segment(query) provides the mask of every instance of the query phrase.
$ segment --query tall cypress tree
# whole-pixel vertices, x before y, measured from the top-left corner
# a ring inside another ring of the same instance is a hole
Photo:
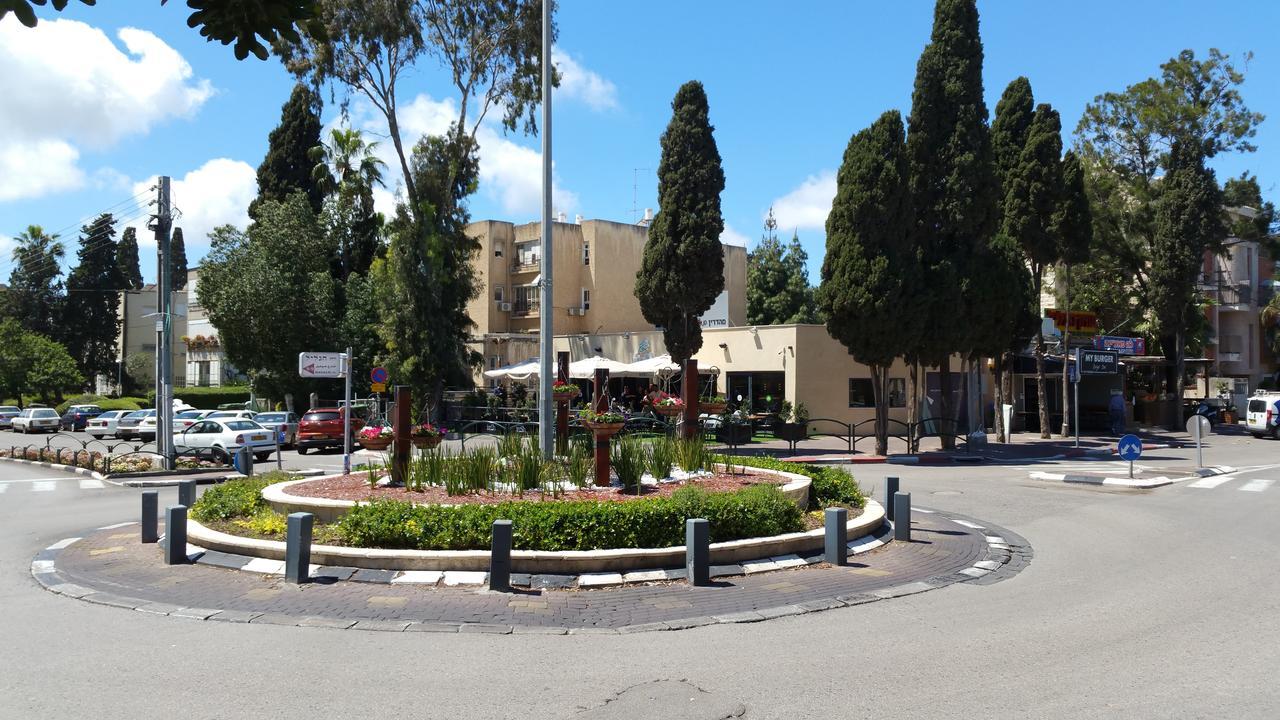
[[[661,139],[662,152],[658,172],[659,211],[654,220],[644,250],[642,268],[637,274],[635,292],[646,320],[663,328],[666,347],[674,361],[680,362],[692,356],[703,345],[699,317],[709,309],[724,288],[723,252],[719,238],[724,229],[720,200],[725,181],[709,115],[708,99],[700,81],[689,81],[679,89],[672,103],[673,115]]]
[[[920,318],[903,318],[904,274],[913,272],[912,223],[903,120],[897,111],[887,111],[868,128],[854,135],[848,144],[837,178],[837,191],[826,224],[826,253],[821,272],[822,282],[816,297],[831,335],[844,344],[854,359],[870,367],[876,407],[876,453],[887,454],[888,424],[888,371],[896,356],[901,355],[915,334],[909,326]]]
[[[1219,248],[1226,237],[1226,228],[1222,214],[1223,196],[1212,170],[1205,167],[1203,155],[1196,144],[1175,141],[1170,156],[1169,171],[1161,182],[1156,207],[1150,271],[1152,307],[1159,325],[1164,353],[1174,357],[1168,386],[1174,393],[1168,410],[1170,430],[1181,427],[1180,401],[1184,394],[1185,337],[1195,292],[1195,283],[1206,249]]]
[[[64,344],[87,381],[91,383],[95,375],[114,373],[116,360],[116,342],[120,326],[118,292],[124,285],[117,256],[115,218],[109,213],[104,213],[82,228],[76,266],[68,275],[62,325]]]
[[[908,357],[941,367],[941,416],[952,418],[950,357],[955,353],[969,353],[974,343],[969,321],[974,313],[985,311],[973,303],[971,284],[966,281],[975,258],[981,257],[997,226],[998,183],[994,171],[982,81],[983,49],[979,33],[979,20],[975,0],[937,0],[931,39],[919,58],[910,114],[907,148],[915,226],[926,275],[919,288],[929,331],[920,335]],[[953,438],[944,436],[944,447],[953,447]]]
[[[1058,260],[1059,244],[1055,221],[1062,193],[1061,158],[1061,128],[1058,113],[1045,103],[1035,109],[1017,165],[1010,169],[1006,183],[1003,207],[1002,232],[1019,244],[1031,269],[1037,303],[1040,297],[1043,281],[1044,269]],[[1036,332],[1035,347],[1040,434],[1042,438],[1050,438],[1045,371],[1045,344],[1042,332]]]
[[[258,197],[250,204],[249,215],[256,218],[259,204],[267,200],[284,201],[292,192],[304,192],[315,213],[321,211],[324,195],[311,176],[314,163],[309,157],[310,150],[320,144],[321,123],[320,119],[321,99],[311,88],[299,83],[295,85],[289,99],[282,107],[280,124],[268,135],[268,152],[257,170]]]
[[[143,283],[140,268],[139,253],[135,227],[127,227],[117,247],[117,260],[122,284],[121,290],[141,290]]]
[[[1069,321],[1071,311],[1070,283],[1072,266],[1084,263],[1090,259],[1093,236],[1093,219],[1085,185],[1084,170],[1075,152],[1068,151],[1062,159],[1062,194],[1054,221],[1058,243],[1058,259],[1060,267],[1056,280],[1056,291],[1063,304]],[[1070,435],[1070,413],[1064,412],[1069,406],[1068,366],[1063,362],[1063,406],[1062,436]],[[1063,340],[1064,353],[1070,349],[1070,324],[1069,322]]]
[[[1034,100],[1030,81],[1025,77],[1018,77],[1008,85],[997,104],[991,127],[991,138],[995,173],[1002,189],[999,204],[1003,208],[1003,194],[1009,183],[1009,179],[1018,164],[1034,114]]]
[[[170,256],[171,290],[176,292],[185,289],[188,277],[188,265],[182,228],[174,228],[171,236],[170,249]]]

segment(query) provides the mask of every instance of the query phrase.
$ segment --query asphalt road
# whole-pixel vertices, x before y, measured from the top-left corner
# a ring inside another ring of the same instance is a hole
[[[0,717],[202,718],[422,717],[427,718],[720,718],[954,718],[1209,717],[1274,718],[1280,708],[1280,583],[1276,570],[1280,500],[1280,442],[1214,437],[1205,461],[1243,468],[1238,474],[1145,491],[1109,490],[1029,479],[1030,471],[1077,467],[1086,461],[995,467],[862,466],[855,471],[866,486],[878,489],[884,474],[897,474],[917,505],[951,510],[1008,527],[1026,537],[1036,550],[1033,563],[1015,578],[990,586],[961,585],[883,602],[761,623],[620,636],[505,636],[366,633],[187,621],[83,603],[42,591],[28,573],[37,550],[83,530],[135,518],[138,491],[88,485],[59,473],[0,463]],[[1150,451],[1145,463],[1191,467],[1189,451]]]

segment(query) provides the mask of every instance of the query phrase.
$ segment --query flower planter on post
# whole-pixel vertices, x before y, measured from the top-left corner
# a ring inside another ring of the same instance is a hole
[[[419,449],[432,449],[440,445],[442,437],[438,436],[415,436],[411,437],[411,442],[413,447]]]
[[[361,437],[357,439],[363,448],[374,451],[386,451],[391,445],[394,438],[390,437],[379,437],[373,438]]]

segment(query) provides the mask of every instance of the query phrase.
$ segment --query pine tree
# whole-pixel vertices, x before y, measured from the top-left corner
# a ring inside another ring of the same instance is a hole
[[[966,281],[975,258],[981,257],[997,226],[998,183],[994,171],[982,81],[983,49],[979,33],[979,20],[975,0],[937,0],[931,39],[918,60],[907,143],[913,211],[925,275],[917,288],[929,332],[920,334],[907,358],[940,367],[942,418],[953,418],[950,360],[954,353],[968,353],[975,342],[969,331],[972,315],[985,310],[973,303],[971,285]],[[955,438],[943,435],[944,447],[953,447]]]
[[[138,245],[136,235],[136,229],[128,226],[125,230],[117,247],[117,261],[122,282],[121,289],[126,290],[141,290],[143,283],[140,268]]]
[[[776,233],[777,223],[771,207],[765,223],[765,234],[754,250],[747,254],[747,322],[751,325],[765,325],[811,323],[815,321],[813,290],[808,281],[807,256],[796,233],[786,247],[778,239]]]
[[[876,406],[876,453],[887,455],[888,423],[888,371],[895,358],[903,354],[916,335],[902,316],[901,305],[904,299],[904,275],[915,271],[911,240],[912,220],[903,122],[898,111],[888,111],[849,141],[837,178],[837,192],[826,224],[827,248],[821,272],[822,282],[816,297],[830,333],[846,347],[855,360],[870,366]]]
[[[182,228],[174,228],[171,235],[170,244],[170,263],[171,290],[175,292],[185,289],[188,277],[188,265]]]
[[[310,150],[320,144],[321,123],[320,116],[321,100],[317,94],[303,83],[295,84],[289,99],[282,107],[280,124],[269,133],[267,154],[257,170],[258,197],[250,204],[249,216],[256,218],[259,204],[268,200],[283,202],[292,192],[304,192],[314,212],[320,212],[324,195],[311,177],[314,164],[309,157]]]
[[[124,285],[117,256],[115,218],[109,213],[104,213],[82,228],[76,267],[68,274],[61,331],[67,349],[82,374],[90,383],[97,374],[110,374],[115,370],[119,327],[119,291]]]
[[[1174,357],[1168,386],[1174,393],[1169,411],[1169,428],[1174,429],[1181,427],[1180,400],[1184,394],[1185,377],[1184,373],[1185,339],[1194,297],[1196,278],[1202,266],[1205,251],[1220,246],[1227,236],[1222,213],[1223,196],[1212,170],[1205,167],[1203,154],[1196,143],[1184,144],[1179,141],[1172,148],[1167,173],[1161,182],[1156,208],[1150,272],[1152,308],[1159,326],[1165,353]]]
[[[1058,209],[1054,218],[1055,232],[1059,244],[1057,252],[1060,269],[1057,274],[1056,291],[1062,301],[1068,321],[1063,337],[1064,354],[1070,350],[1070,325],[1071,301],[1070,287],[1072,267],[1086,262],[1090,259],[1093,236],[1093,220],[1085,185],[1084,170],[1076,153],[1068,151],[1063,158],[1061,165],[1062,179],[1062,192]],[[1069,406],[1068,364],[1064,360],[1062,381],[1063,391],[1063,406],[1062,436],[1070,435],[1070,413],[1065,411]]]
[[[12,252],[13,267],[9,279],[7,315],[17,320],[25,330],[49,337],[57,335],[64,290],[61,279],[61,263],[64,257],[64,248],[57,235],[48,235],[39,225],[31,225],[15,239],[15,246]]]
[[[1004,190],[1002,232],[1020,245],[1031,269],[1038,304],[1042,289],[1044,269],[1058,260],[1059,244],[1055,221],[1062,195],[1061,154],[1061,129],[1058,113],[1045,103],[1035,109],[1016,167],[1010,168]],[[1039,405],[1039,426],[1042,439],[1050,437],[1045,370],[1045,345],[1042,331],[1036,333],[1035,343],[1037,396]]]
[[[642,269],[637,274],[635,293],[646,321],[663,328],[665,345],[673,360],[679,363],[693,355],[703,345],[699,317],[709,309],[724,288],[724,255],[719,239],[724,227],[719,198],[725,183],[720,157],[709,120],[709,108],[704,88],[699,81],[689,81],[679,89],[672,103],[673,115],[661,139],[662,152],[658,172],[660,209],[654,220],[644,250]]]

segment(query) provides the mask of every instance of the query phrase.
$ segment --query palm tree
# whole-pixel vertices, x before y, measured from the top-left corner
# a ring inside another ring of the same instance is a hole
[[[12,254],[13,268],[10,275],[8,296],[9,312],[28,330],[48,336],[53,336],[61,293],[61,284],[58,279],[65,250],[57,235],[51,235],[45,232],[41,226],[31,225],[22,233],[17,236]]]
[[[378,143],[365,141],[361,132],[355,129],[334,128],[331,132],[329,144],[313,147],[309,152],[310,159],[316,163],[312,172],[313,179],[324,193],[331,194],[343,187],[355,183],[370,190],[376,185],[383,185],[382,169],[386,166],[375,154]]]

